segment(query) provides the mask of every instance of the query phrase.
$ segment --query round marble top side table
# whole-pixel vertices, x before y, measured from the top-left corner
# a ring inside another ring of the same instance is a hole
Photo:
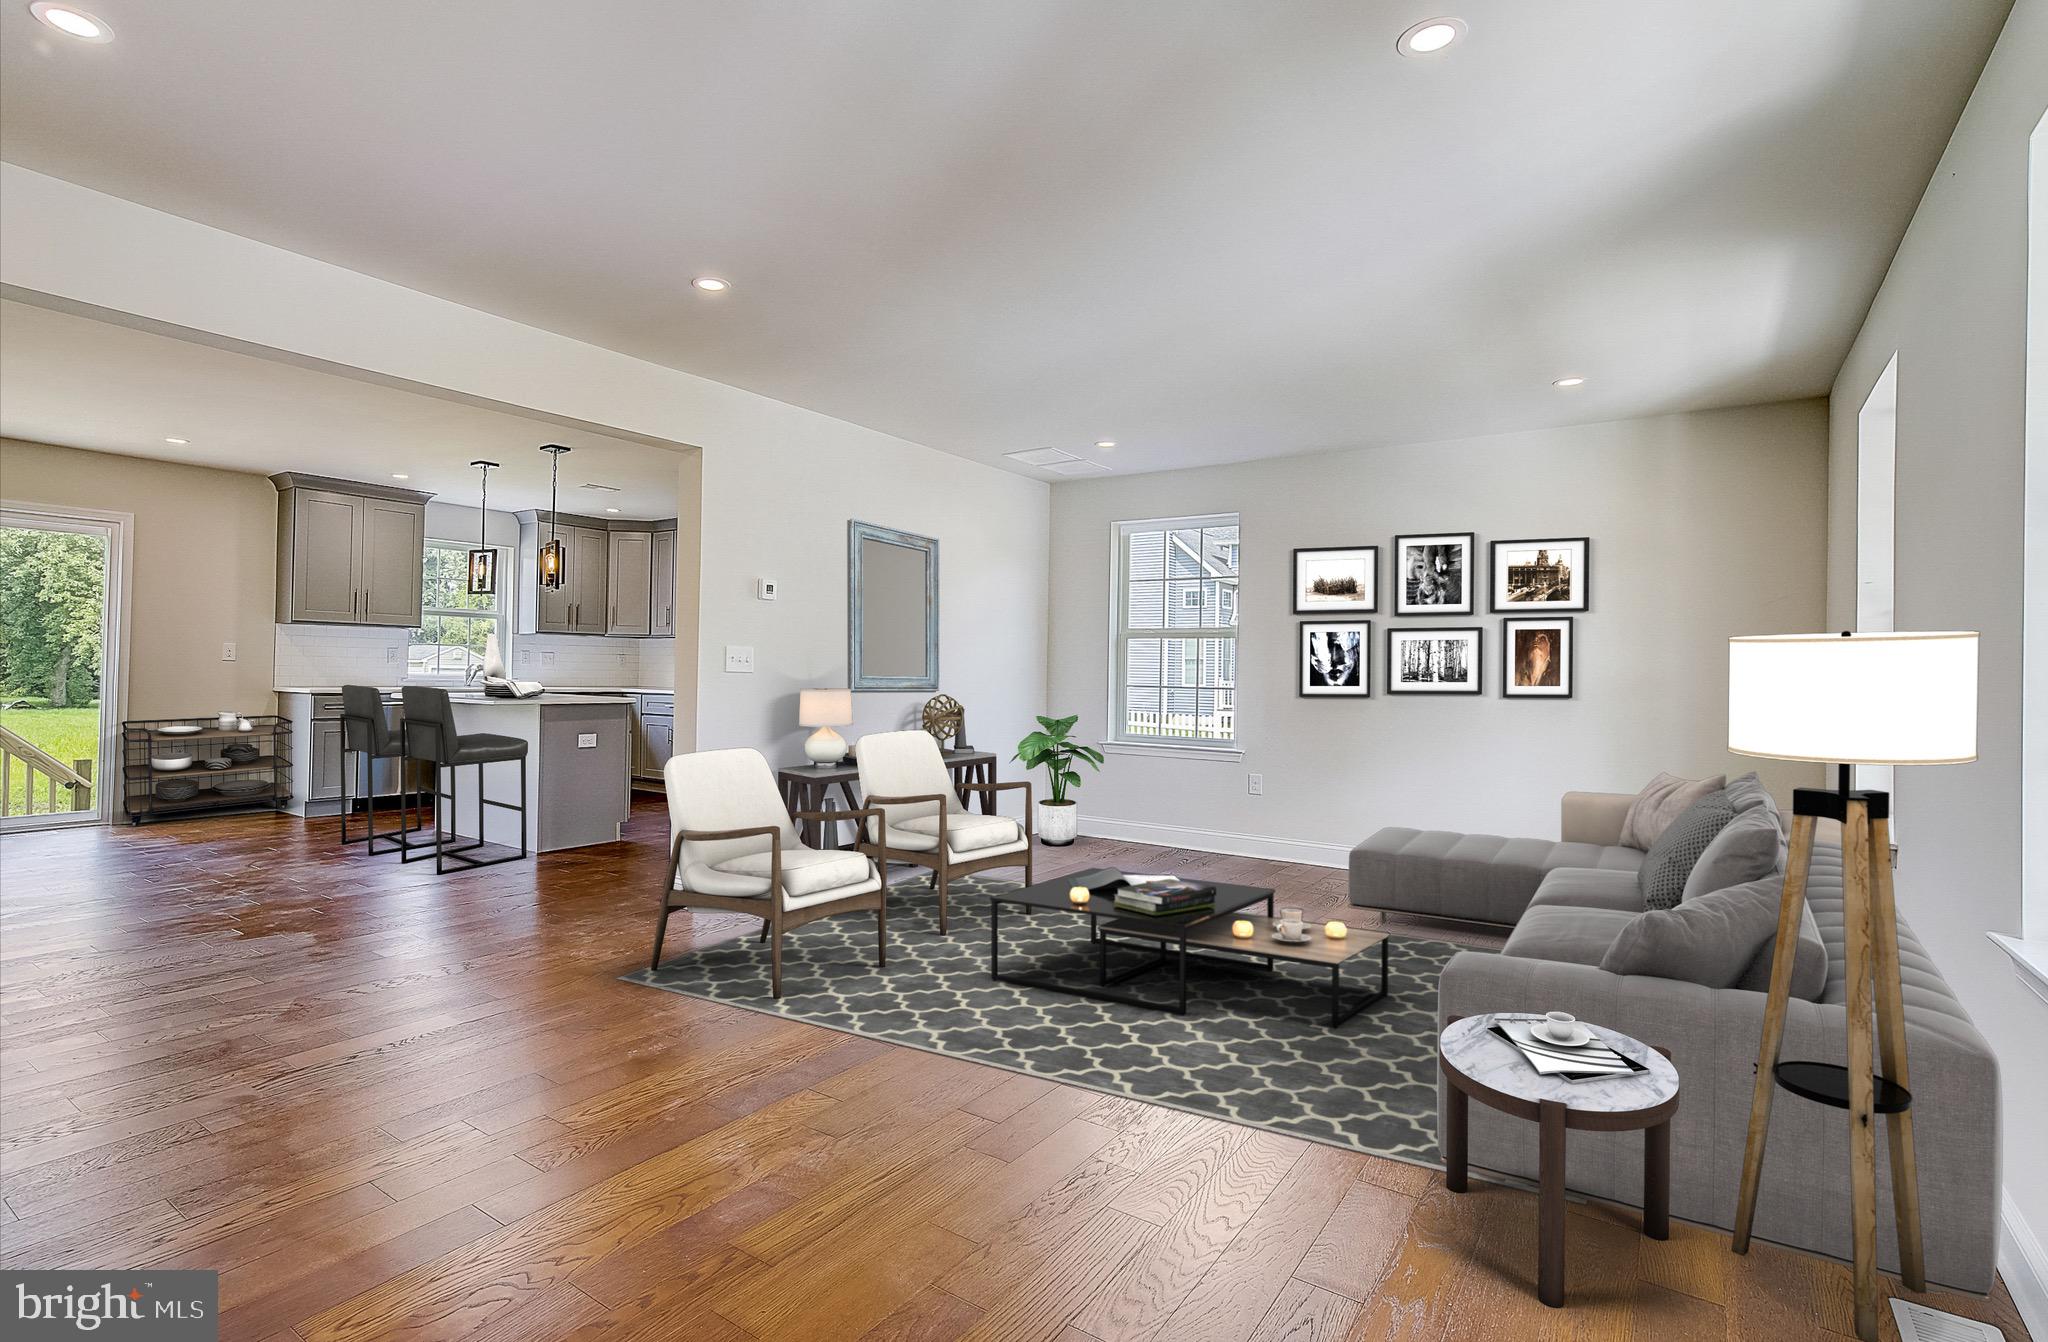
[[[1647,1067],[1644,1072],[1575,1082],[1538,1074],[1514,1045],[1490,1032],[1496,1021],[1542,1019],[1537,1014],[1501,1013],[1454,1019],[1439,1036],[1438,1058],[1449,1088],[1445,1130],[1446,1187],[1454,1193],[1466,1192],[1468,1103],[1475,1098],[1493,1109],[1540,1124],[1538,1297],[1545,1306],[1560,1307],[1564,1299],[1566,1132],[1571,1129],[1602,1131],[1645,1130],[1643,1234],[1661,1240],[1669,1237],[1670,1121],[1678,1106],[1679,1076],[1666,1055],[1626,1035],[1587,1023],[1600,1042]]]

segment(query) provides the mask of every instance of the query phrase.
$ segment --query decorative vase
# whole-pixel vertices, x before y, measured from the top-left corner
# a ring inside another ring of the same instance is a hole
[[[1042,801],[1037,804],[1037,834],[1041,843],[1050,846],[1066,846],[1073,843],[1078,834],[1078,805],[1071,801]]]

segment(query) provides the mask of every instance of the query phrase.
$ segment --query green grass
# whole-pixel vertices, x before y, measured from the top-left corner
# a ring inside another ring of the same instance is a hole
[[[95,707],[55,709],[0,709],[0,726],[22,737],[68,765],[80,759],[95,760],[94,777],[97,782],[105,772],[99,762],[99,709]],[[38,773],[34,799],[29,798],[25,762],[14,760],[10,772],[7,814],[48,813],[44,776]],[[70,810],[69,792],[60,786],[57,792],[57,810]]]

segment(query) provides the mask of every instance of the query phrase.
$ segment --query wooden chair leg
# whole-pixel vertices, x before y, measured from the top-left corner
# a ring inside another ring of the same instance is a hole
[[[673,907],[665,898],[659,915],[650,966],[650,972],[658,969],[665,933],[666,924]]]
[[[771,920],[769,927],[771,934],[771,995],[778,1000],[782,994],[782,932],[779,917]]]
[[[939,929],[942,936],[948,932],[948,894],[950,883],[949,865],[946,853],[942,845],[934,879],[938,895],[939,917]]]
[[[1771,975],[1754,1082],[1751,1115],[1746,1139],[1743,1169],[1731,1247],[1739,1255],[1749,1248],[1775,1085],[1774,1069],[1779,1059],[1816,826],[1814,816],[1794,816],[1787,868],[1782,893]]]
[[[1909,1091],[1910,1086],[1891,863],[1888,819],[1870,820],[1871,919],[1879,1054],[1883,1076]],[[1908,1110],[1887,1115],[1887,1142],[1902,1278],[1907,1288],[1918,1293],[1927,1290],[1920,1222],[1912,1111]]]
[[[1875,1261],[1875,1146],[1872,1029],[1872,973],[1870,901],[1870,836],[1866,804],[1851,799],[1844,828],[1844,929],[1846,976],[1847,1085],[1849,1100],[1854,1317],[1858,1336],[1868,1342],[1876,1342],[1879,1289]]]

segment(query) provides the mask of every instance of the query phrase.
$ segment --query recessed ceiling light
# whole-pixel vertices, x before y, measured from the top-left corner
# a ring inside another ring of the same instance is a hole
[[[621,509],[614,507],[606,507],[605,512],[609,514],[618,514]]]
[[[402,473],[393,473],[392,478],[398,480],[406,480],[410,478],[408,474]]]
[[[724,292],[730,289],[730,283],[724,279],[713,276],[698,276],[691,281],[692,285],[698,290],[709,293],[715,293]]]
[[[1101,440],[1096,442],[1095,446],[1099,449],[1114,449],[1117,445],[1114,440]]]
[[[189,440],[182,437],[166,437],[163,442],[173,445],[187,445]]]
[[[1397,41],[1397,50],[1405,56],[1428,56],[1442,52],[1466,34],[1467,26],[1461,19],[1447,17],[1425,20],[1412,26],[1402,33]]]
[[[1586,380],[1583,376],[1574,375],[1555,379],[1551,385],[1558,388],[1573,388],[1583,385]]]
[[[114,35],[111,26],[104,21],[86,12],[63,5],[38,0],[30,5],[31,14],[44,24],[78,40],[94,43],[110,42]]]

